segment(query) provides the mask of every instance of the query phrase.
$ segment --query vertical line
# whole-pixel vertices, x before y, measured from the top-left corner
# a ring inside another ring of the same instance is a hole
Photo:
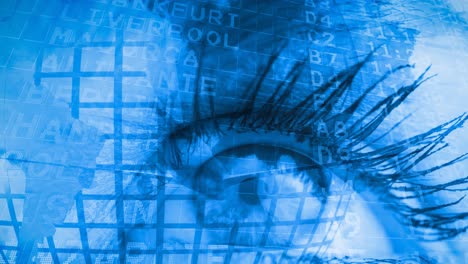
[[[332,243],[325,243],[329,232],[333,225],[333,221],[334,222],[333,220],[330,226],[322,241],[322,243],[317,252],[317,254],[320,254],[320,250],[321,250],[323,245],[325,245],[324,249],[322,253],[323,255],[327,251],[331,244]],[[350,200],[349,196],[347,202],[346,200],[346,204],[344,207],[344,213],[343,218],[342,220],[338,222],[338,225],[336,229],[334,234],[331,236],[333,236],[331,240],[333,241],[334,238],[345,217],[346,217],[346,213],[349,206],[349,202]],[[337,214],[343,201],[343,195],[347,194],[345,193],[340,195],[340,199],[337,207],[334,214],[334,218],[337,218]]]
[[[260,243],[259,248],[264,248],[268,240],[268,238],[271,228],[273,225],[273,218],[275,213],[277,202],[277,198],[273,198],[270,203],[270,206],[268,212],[268,219],[265,223],[265,227],[264,231],[262,235],[262,239]],[[262,260],[263,251],[257,251],[256,256],[254,262],[254,264],[259,264],[261,259]]]
[[[165,212],[165,176],[158,176],[158,182],[157,187],[158,185],[157,202],[157,214],[156,247],[156,259],[156,263],[163,263],[164,238]]]
[[[52,237],[50,236],[46,238],[48,239],[47,240],[49,251],[52,257],[54,263],[59,264],[59,259],[56,251],[55,244]]]
[[[12,223],[14,228],[17,241],[19,241],[19,225],[14,208],[13,200],[11,197],[11,191],[9,183],[6,188],[6,194],[8,198],[6,199],[9,212]]]
[[[85,221],[83,200],[81,191],[80,191],[76,197],[76,206],[78,222],[79,229],[83,252],[86,264],[90,264],[92,263],[89,249],[89,245],[86,227]]]
[[[229,239],[229,243],[228,250],[225,257],[224,263],[227,264],[231,263],[231,261],[232,255],[235,249],[235,240],[237,236],[239,227],[238,223],[235,223],[231,230]]]
[[[31,259],[32,257],[36,252],[36,243],[38,243],[34,240],[28,240],[21,242],[18,249],[17,259],[16,263],[23,263],[27,264],[32,263]]]
[[[156,211],[157,215],[156,224],[156,263],[163,263],[164,241],[164,236],[165,214],[165,192],[166,176],[157,176],[157,195],[156,199],[157,205]],[[157,131],[158,132],[160,127],[161,127],[158,122]],[[157,102],[158,105],[154,107],[159,109],[159,102]],[[158,121],[159,123],[159,118]]]
[[[199,252],[202,233],[204,227],[205,217],[204,218],[205,212],[205,200],[204,198],[200,198],[197,202],[197,223],[194,241],[193,248],[192,260],[191,263],[194,264],[198,263],[198,258]]]
[[[124,220],[123,197],[123,174],[121,169],[122,161],[122,85],[123,77],[122,79],[123,63],[123,31],[119,29],[116,33],[116,40],[114,60],[114,125],[114,156],[115,190],[116,200],[115,202],[118,231],[119,249],[119,255],[120,263],[125,264],[126,262],[126,244]]]
[[[73,72],[72,81],[71,104],[71,113],[72,117],[77,119],[79,118],[80,92],[80,83],[82,52],[82,47],[75,47],[73,55]],[[84,206],[81,192],[79,192],[75,199],[76,203],[77,215],[78,223],[84,258],[86,264],[91,264],[92,262],[90,252],[84,212]]]
[[[334,218],[337,218],[337,214],[343,201],[343,196],[345,195],[349,195],[345,205],[344,208],[344,213],[343,218],[342,220],[338,222],[338,226],[335,231],[335,232],[332,236],[331,242],[332,241],[333,241],[338,229],[339,229],[346,216],[346,213],[349,206],[350,199],[350,195],[351,195],[347,190],[343,189],[340,194],[339,196],[340,198],[337,206],[334,213]],[[321,244],[318,250],[317,251],[316,255],[320,257],[321,254],[325,254],[326,252],[329,248],[331,244],[330,242],[326,243],[327,238],[331,228],[332,228],[333,224],[336,220],[335,221],[331,220],[330,226],[328,230],[325,234]],[[345,182],[352,179],[349,178],[350,176],[347,172]],[[325,245],[324,249],[322,253],[320,253],[321,248],[322,250],[323,245]]]
[[[0,251],[0,254],[3,260],[6,264],[10,264],[9,263],[8,259],[3,250],[2,248]]]
[[[18,245],[17,252],[17,262],[20,258],[27,261],[29,261],[33,247],[30,247],[25,243],[24,247],[23,247],[19,245],[24,245],[21,242],[19,232],[20,234],[19,225],[14,208],[13,200],[11,197],[11,191],[9,183],[6,188],[7,200],[7,204],[10,216],[17,240]],[[26,250],[32,250],[30,251],[25,251],[21,249],[23,248]],[[2,255],[4,255],[2,249]]]
[[[18,221],[16,217],[16,213],[15,213],[13,201],[11,197],[10,196],[7,200],[7,203],[10,216],[14,229],[18,244],[20,240],[19,229],[19,225]],[[7,194],[10,194],[10,189],[8,185]],[[2,255],[4,255],[3,252],[3,250],[1,250]]]
[[[82,49],[78,47],[74,47],[73,64],[73,71],[72,84],[71,105],[71,109],[72,117],[78,119],[79,117],[80,91],[80,77],[81,65],[82,53]]]
[[[41,83],[42,70],[43,56],[43,50],[41,50],[36,61],[35,66],[34,80],[34,84],[35,86],[39,86]]]
[[[306,255],[308,247],[306,246],[311,243],[318,229],[319,225],[321,225],[327,221],[325,221],[320,220],[323,218],[323,214],[325,211],[325,206],[328,206],[323,204],[322,204],[316,218],[317,220],[311,231],[311,233],[305,247],[302,252],[301,256],[302,256]],[[317,256],[321,248],[321,246],[320,246],[315,255]],[[325,240],[327,235],[326,233],[325,236],[323,240],[322,239],[322,244]],[[332,222],[331,225],[333,222],[332,220]]]
[[[295,222],[291,229],[288,240],[288,245],[293,245],[293,241],[297,231],[298,226],[302,225],[302,221],[301,217],[303,209],[304,209],[305,199],[306,198],[308,194],[307,190],[307,186],[304,186],[303,190],[302,191],[298,208],[296,213]],[[286,248],[280,257],[279,261],[281,262],[283,258],[287,260],[287,256],[288,248]]]

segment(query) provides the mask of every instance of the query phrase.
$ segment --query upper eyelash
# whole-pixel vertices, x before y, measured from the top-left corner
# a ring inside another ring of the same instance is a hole
[[[404,100],[423,83],[434,76],[425,77],[430,68],[429,66],[413,83],[403,86],[374,105],[349,126],[347,141],[342,138],[331,138],[328,143],[331,148],[347,147],[353,158],[326,166],[345,164],[352,167],[359,174],[353,181],[364,181],[373,188],[377,188],[382,200],[390,204],[392,209],[401,216],[402,222],[413,227],[418,234],[426,234],[422,239],[429,240],[439,240],[451,238],[467,230],[468,226],[458,227],[452,226],[460,220],[468,219],[468,213],[455,213],[447,216],[436,211],[440,209],[448,208],[460,202],[463,198],[451,203],[445,203],[434,207],[414,208],[404,203],[405,200],[414,199],[444,191],[456,191],[468,190],[464,185],[468,182],[468,177],[436,185],[424,185],[417,183],[430,173],[464,160],[468,155],[464,154],[444,164],[434,166],[422,171],[414,171],[413,168],[428,157],[448,146],[443,139],[456,129],[462,127],[468,116],[463,114],[426,132],[366,153],[363,150],[382,138],[403,121],[400,122],[380,137],[370,142],[364,142]],[[373,52],[369,53],[364,59],[339,73],[300,102],[279,115],[273,113],[284,110],[284,102],[305,66],[305,60],[298,61],[287,74],[287,78],[279,83],[270,97],[255,110],[255,105],[258,101],[257,96],[273,64],[287,44],[283,43],[273,54],[259,77],[246,88],[242,98],[245,103],[234,112],[218,114],[214,112],[213,101],[209,101],[211,116],[202,118],[200,104],[194,104],[194,121],[187,123],[177,124],[164,141],[164,158],[159,157],[157,161],[166,160],[165,166],[183,163],[180,159],[181,153],[173,139],[181,137],[188,140],[190,144],[194,141],[220,132],[218,120],[223,119],[230,120],[229,129],[246,130],[276,130],[283,133],[294,134],[303,141],[305,137],[313,143],[314,139],[309,125],[320,119],[329,120],[339,119],[348,122],[356,117],[356,113],[367,96],[380,83],[384,82],[389,76],[402,69],[414,67],[410,65],[402,65],[382,75],[380,79],[363,91],[345,110],[342,114],[332,114],[330,110],[351,87],[353,80],[359,73],[362,68],[373,56]],[[323,106],[327,110],[319,112],[311,111],[311,102],[315,93],[329,94],[326,98]],[[194,93],[194,102],[198,102],[200,93]],[[419,197],[415,195],[416,190],[423,190]],[[339,81],[336,90],[333,86]],[[431,231],[430,236],[426,235],[429,229]],[[154,154],[150,161],[155,159]]]
[[[425,190],[420,195],[426,196],[459,187],[458,191],[467,191],[462,186],[468,182],[468,177],[455,180],[442,185],[421,185],[415,179],[422,180],[426,175],[461,161],[467,156],[463,155],[444,164],[433,167],[424,171],[411,171],[415,164],[424,160],[433,153],[423,151],[429,149],[440,151],[437,146],[444,145],[443,139],[455,129],[460,128],[468,117],[464,114],[427,132],[367,153],[361,151],[382,139],[398,126],[403,123],[406,117],[380,136],[367,142],[366,140],[394,109],[398,107],[424,80],[429,67],[414,83],[397,91],[382,100],[384,107],[379,111],[374,111],[382,115],[365,129],[359,129],[355,125],[354,140],[355,154],[359,154],[354,159],[347,161],[348,165],[359,171],[359,175],[354,181],[366,181],[368,186],[373,186],[375,192],[379,192],[385,202],[391,204],[394,211],[400,215],[405,224],[416,227],[422,233],[428,230],[434,230],[431,239],[437,240],[450,238],[466,231],[467,227],[457,228],[452,225],[459,220],[466,219],[467,215],[463,213],[450,215],[444,218],[437,210],[441,208],[448,208],[461,201],[443,204],[436,208],[412,208],[403,202],[409,199],[420,199],[416,195],[416,191]],[[215,133],[222,133],[219,128],[218,119],[225,119],[230,120],[230,129],[244,130],[277,129],[285,133],[296,133],[298,139],[301,134],[305,136],[312,131],[308,130],[295,131],[295,125],[310,121],[305,119],[294,122],[278,122],[274,117],[275,111],[283,111],[280,100],[276,100],[272,97],[257,110],[253,109],[258,100],[251,100],[256,97],[248,93],[256,90],[251,85],[240,99],[249,102],[242,107],[231,113],[215,113],[213,100],[209,102],[210,110],[210,116],[202,116],[199,101],[199,93],[194,93],[194,118],[192,122],[176,123],[164,142],[163,153],[156,151],[148,161],[164,170],[168,164],[181,165],[180,150],[172,139],[176,139],[183,134],[182,138],[187,139],[190,144],[199,139],[208,138]],[[316,259],[320,263],[337,263],[391,263],[401,263],[405,260],[381,260],[369,259],[360,261],[347,259],[334,259],[324,260]],[[401,65],[392,72],[388,72],[361,94],[361,102],[365,102],[364,98],[380,83],[395,72],[413,66],[409,65]],[[355,65],[341,72],[352,80],[373,54],[369,54],[367,58],[361,61],[362,65]],[[269,68],[279,55],[280,48],[271,56],[271,63],[266,65],[265,70],[259,79],[265,78]],[[334,116],[330,118],[350,118],[355,117],[356,108],[348,107],[347,116]],[[435,263],[430,259],[419,256],[418,260],[424,263]],[[279,89],[287,82],[282,81],[273,94],[281,93],[287,95]],[[403,194],[396,194],[391,191],[402,191],[401,182],[406,184]],[[426,216],[430,220],[418,221],[418,215]],[[372,112],[368,112],[362,116],[362,120],[372,116]],[[298,70],[289,72],[289,76],[293,76],[304,66],[300,66]],[[333,89],[332,84],[325,84],[322,88]],[[399,159],[406,167],[399,170]],[[398,169],[394,174],[385,174],[392,169]],[[163,158],[155,159],[157,155],[163,154]],[[355,67],[354,73],[350,75],[350,69]],[[383,181],[386,187],[376,190],[381,186]],[[296,104],[296,111],[302,108]],[[261,81],[256,88],[261,89]],[[289,127],[282,125],[286,123],[291,125]],[[426,223],[435,224],[428,227]],[[344,87],[344,92],[350,87]],[[166,152],[168,146],[171,151]],[[198,66],[199,71],[203,65]],[[392,101],[392,97],[398,101]],[[295,116],[291,114],[287,117]]]

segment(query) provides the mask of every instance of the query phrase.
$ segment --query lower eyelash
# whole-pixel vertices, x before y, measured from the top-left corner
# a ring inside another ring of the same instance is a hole
[[[398,71],[413,66],[403,65],[382,75],[380,79],[361,93],[345,110],[342,114],[333,114],[329,111],[341,100],[350,89],[354,79],[360,72],[362,68],[373,56],[373,51],[361,61],[339,73],[335,77],[288,110],[283,109],[285,102],[305,66],[304,61],[298,61],[268,99],[258,108],[254,107],[258,100],[258,95],[269,72],[281,52],[288,45],[284,42],[272,55],[257,81],[252,82],[246,89],[242,97],[246,103],[234,112],[222,114],[214,113],[213,98],[209,101],[211,117],[202,118],[199,103],[200,98],[198,93],[194,93],[194,121],[187,124],[179,124],[166,140],[166,147],[162,147],[165,157],[171,157],[166,165],[181,165],[180,154],[174,139],[180,137],[187,139],[189,143],[221,133],[219,120],[227,120],[230,129],[240,131],[274,130],[288,134],[295,134],[301,140],[308,139],[312,145],[319,143],[312,133],[314,123],[319,120],[342,120],[347,124],[353,121],[349,126],[347,137],[333,137],[327,141],[329,149],[347,148],[351,153],[350,159],[323,166],[345,165],[350,166],[360,175],[354,181],[363,181],[380,193],[383,201],[391,204],[393,209],[401,218],[403,223],[423,233],[431,230],[432,237],[428,240],[438,240],[451,238],[468,230],[467,226],[459,228],[454,227],[454,223],[468,218],[466,213],[454,214],[447,216],[436,211],[446,209],[460,202],[463,198],[452,203],[447,203],[434,207],[414,208],[404,203],[410,199],[420,199],[415,194],[415,190],[423,189],[422,196],[431,195],[456,188],[459,192],[468,190],[462,187],[468,182],[468,177],[438,185],[421,185],[417,183],[433,172],[466,159],[467,153],[448,162],[423,171],[413,171],[414,166],[447,146],[443,139],[456,129],[462,127],[468,116],[463,114],[426,132],[393,144],[367,152],[363,151],[382,138],[404,120],[373,141],[365,142],[390,114],[395,109],[415,90],[423,83],[434,76],[425,77],[430,67],[412,83],[402,87],[373,105],[371,109],[362,115],[357,115],[367,96],[376,87]],[[322,106],[327,111],[312,111],[312,101],[315,93],[328,94]],[[332,86],[338,82],[337,88]]]

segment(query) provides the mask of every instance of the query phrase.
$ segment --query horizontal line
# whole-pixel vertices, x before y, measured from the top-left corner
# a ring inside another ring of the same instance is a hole
[[[333,241],[330,240],[321,242],[311,243],[301,246],[294,246],[290,245],[286,246],[270,246],[258,247],[252,246],[234,245],[230,245],[232,249],[224,248],[219,249],[215,248],[204,248],[196,249],[197,252],[202,253],[227,253],[228,251],[239,252],[256,252],[260,251],[283,250],[286,248],[289,250],[296,249],[303,249],[313,247],[322,246],[330,243]],[[166,249],[170,247],[169,245],[164,249],[162,251],[163,254],[183,254],[192,253],[196,250],[191,248],[185,249]],[[119,249],[89,249],[88,251],[93,254],[117,254],[120,252]],[[83,249],[77,248],[56,248],[56,253],[83,253]],[[156,254],[162,252],[156,249],[138,249],[137,255],[152,254]],[[12,246],[0,246],[0,249],[12,250],[16,250],[19,248]],[[214,247],[215,246],[224,247],[229,245],[216,245],[200,244],[198,245]],[[40,252],[47,252],[50,250],[46,247],[42,248],[36,248]],[[131,249],[127,249],[126,252],[128,254],[135,250]]]
[[[90,200],[115,200],[119,198],[121,198],[116,195],[98,195],[86,194],[82,194],[81,198],[85,201]],[[124,201],[129,200],[127,201],[140,200],[155,200],[157,197],[156,193],[155,195],[123,195],[122,197]],[[165,195],[165,199],[168,200],[194,200],[197,198],[196,195]]]
[[[228,229],[232,227],[232,224],[226,223],[227,224],[217,223],[203,223],[203,225],[200,223],[153,223],[149,224],[127,223],[120,227],[117,223],[93,223],[87,222],[85,223],[65,223],[55,224],[54,227],[65,228],[83,228],[118,229],[145,229],[168,228],[189,228],[193,229],[208,228]],[[329,223],[327,222],[342,221],[345,216],[337,216],[332,218],[307,219],[291,221],[278,221],[265,223],[264,221],[258,222],[238,223],[238,227],[258,227],[259,225],[266,226],[294,226],[310,224]],[[10,226],[14,224],[22,225],[22,222],[0,221],[0,226]]]
[[[161,138],[162,136],[159,134],[151,133],[133,134],[129,134],[125,133],[127,134],[122,134],[122,135],[118,137],[118,139],[129,140],[157,140]],[[117,137],[113,134],[104,134],[100,137],[105,140],[117,139]]]
[[[119,165],[119,166],[112,164],[96,164],[96,170],[113,171],[118,171],[123,170],[124,172],[127,170],[133,172],[134,172],[147,169],[148,170],[154,169],[154,166],[150,165],[142,164],[135,164]]]
[[[156,107],[157,103],[153,102],[122,102],[121,104],[121,108],[148,108],[152,109]],[[79,105],[80,108],[114,108],[115,106],[114,102],[81,102]]]
[[[113,71],[92,72],[88,71],[83,71],[81,72],[37,72],[34,74],[34,78],[65,78],[70,77],[68,78],[79,77],[114,77],[116,73]],[[119,74],[119,76],[126,77],[146,77],[146,73],[141,71],[124,71]]]
[[[11,199],[25,199],[25,194],[2,194],[4,193],[0,194],[0,198]]]
[[[66,43],[49,43],[46,45],[56,48],[90,48],[107,47],[111,48],[115,47],[118,43],[114,41],[102,41],[98,42],[82,42],[78,44],[74,42]],[[124,41],[122,45],[125,47],[137,47],[139,46],[144,47],[150,43],[152,43],[149,41]],[[37,43],[39,44],[44,42],[39,41],[29,40],[28,40],[26,41]],[[1,36],[4,38],[14,39],[16,40],[20,38],[9,37],[7,36]]]
[[[125,201],[142,200],[157,200],[157,194],[148,195],[134,194],[126,194],[119,196],[112,194],[82,194],[81,196],[84,201],[96,200],[97,201],[114,201],[120,199]],[[165,195],[165,200],[188,201],[192,201],[197,199],[197,195],[185,194],[173,194],[169,195]],[[274,197],[277,201],[283,198],[308,198],[319,197],[319,195],[312,195],[309,193],[296,193],[298,194],[284,195],[277,195]],[[0,194],[0,198],[24,199],[26,195],[18,194]],[[271,199],[273,195],[263,195],[265,199]],[[337,195],[345,195],[342,193],[337,193]]]
[[[80,44],[76,46],[82,48],[103,47],[115,47],[117,44],[117,42],[111,41],[105,41],[101,42],[90,42],[80,43]],[[141,46],[143,47],[148,44],[152,42],[149,41],[124,41],[122,45],[125,47],[128,46],[134,47],[135,46]]]

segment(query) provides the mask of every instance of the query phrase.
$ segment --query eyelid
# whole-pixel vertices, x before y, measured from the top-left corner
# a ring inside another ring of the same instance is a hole
[[[454,130],[462,126],[468,117],[464,114],[446,123],[413,137],[382,147],[371,153],[362,151],[362,146],[370,146],[368,139],[389,115],[404,102],[409,95],[433,76],[427,77],[430,66],[411,83],[402,86],[379,101],[371,103],[371,109],[357,116],[354,115],[365,101],[370,93],[387,77],[395,73],[390,71],[379,80],[365,89],[351,104],[345,111],[345,123],[353,121],[346,129],[350,132],[346,138],[335,139],[330,142],[334,148],[345,147],[351,152],[351,159],[334,164],[327,164],[327,166],[337,166],[346,169],[352,169],[352,174],[362,176],[367,180],[378,185],[371,189],[377,193],[379,188],[384,188],[384,194],[389,196],[393,183],[403,182],[415,176],[411,171],[415,165],[443,148],[436,148],[444,143],[444,138]],[[332,113],[328,116],[314,112],[308,113],[302,110],[304,106],[311,106],[314,93],[321,93],[333,90],[327,98],[328,104],[321,106],[329,108],[334,105],[338,99],[346,95],[345,91],[351,89],[349,85],[373,55],[372,51],[366,58],[338,74],[333,80],[342,83],[334,90],[331,83],[321,87],[318,91],[314,91],[306,98],[297,105],[293,106],[294,110],[286,114],[286,119],[278,113],[258,123],[258,118],[265,112],[256,112],[253,106],[262,83],[258,84],[256,89],[251,93],[249,102],[240,108],[239,113],[231,114],[225,114],[223,118],[213,113],[213,117],[192,123],[173,133],[168,139],[184,138],[191,142],[200,138],[208,140],[211,136],[210,131],[217,132],[218,120],[225,119],[230,120],[231,126],[241,126],[240,130],[258,131],[265,128],[273,128],[279,131],[292,131],[301,133],[306,126],[310,125],[323,118],[332,120],[341,117]],[[447,225],[436,220],[440,215],[432,211],[419,213],[424,208],[414,208],[406,206],[403,211],[401,207],[394,212],[400,215],[410,224],[424,230],[433,229],[436,239],[451,238],[467,229],[445,228],[462,218],[466,218],[462,213],[447,218]],[[458,158],[446,165],[434,167],[420,174],[421,180],[427,174],[461,160]],[[427,228],[424,221],[419,220],[415,215],[421,215],[434,220],[435,225]],[[396,201],[404,199],[398,196],[388,198]],[[428,188],[438,192],[437,186],[428,186]],[[447,208],[454,204],[447,203],[441,206]],[[280,99],[276,98],[271,105],[275,105]],[[382,186],[377,183],[383,180],[386,184]],[[388,169],[395,169],[393,173],[388,174]],[[460,185],[460,183],[450,183],[449,186]],[[278,89],[284,90],[279,85]],[[404,159],[403,165],[400,159]]]
[[[314,146],[306,141],[298,141],[296,133],[284,133],[272,130],[263,130],[257,129],[254,131],[250,128],[234,128],[227,126],[216,124],[220,131],[213,131],[209,128],[213,122],[217,123],[221,120],[235,120],[244,114],[237,112],[222,114],[213,117],[207,118],[180,126],[170,133],[165,140],[170,141],[185,140],[191,142],[201,139],[205,140],[210,138],[212,134],[221,134],[217,144],[212,147],[212,151],[215,153],[221,152],[227,149],[242,145],[257,144],[268,144],[294,150],[294,151],[306,156],[315,162],[320,163],[315,154],[318,150],[310,151]],[[315,134],[302,134],[299,136],[304,136],[309,138],[313,138]],[[334,163],[328,163],[331,165]]]
[[[210,144],[213,155],[236,147],[248,145],[268,145],[283,148],[304,155],[317,164],[320,164],[314,157],[313,152],[310,151],[311,147],[306,141],[300,142],[296,139],[294,134],[287,134],[276,131],[261,131],[257,130],[256,132],[250,130],[246,131],[238,131],[229,127],[221,126],[217,127],[219,131],[211,131],[206,127],[203,126],[203,122],[211,122],[210,118],[194,125],[186,126],[169,135],[166,140],[173,143],[179,140],[188,141],[189,144],[197,141],[202,140]],[[203,128],[196,134],[197,126]],[[211,134],[216,134],[219,136],[214,136]]]
[[[318,178],[310,178],[329,193],[330,182],[331,177],[335,177],[344,184],[351,179],[349,171],[345,173],[335,173],[332,168],[344,165],[340,162],[325,164],[320,164],[314,157],[313,151],[317,152],[317,148],[309,145],[306,141],[299,142],[294,134],[287,135],[276,131],[257,132],[251,131],[236,131],[227,127],[221,131],[203,131],[197,138],[193,138],[193,132],[196,128],[186,125],[184,128],[184,133],[175,133],[167,139],[170,144],[174,144],[177,149],[183,149],[181,156],[182,165],[175,168],[177,180],[176,181],[182,184],[188,184],[203,164],[208,164],[210,160],[223,153],[232,152],[239,148],[251,146],[253,147],[264,146],[272,147],[300,155],[309,160],[312,163],[306,163],[289,170],[293,171],[304,170],[316,170],[320,174]],[[263,172],[251,173],[230,178],[224,180],[224,184],[230,185],[234,185],[239,183],[243,180],[254,177],[265,177],[273,171],[270,169],[267,173]],[[195,151],[200,150],[201,152],[195,155],[189,150],[191,147]],[[203,152],[204,146],[209,148],[210,153]],[[192,145],[187,148],[185,144]],[[178,147],[179,144],[184,147]],[[163,152],[168,153],[164,149]],[[349,187],[348,191],[352,191]]]
[[[297,152],[314,160],[311,156],[310,151],[311,146],[303,142],[301,143],[294,139],[294,135],[288,135],[275,131],[256,132],[252,131],[236,131],[233,129],[226,129],[220,133],[216,133],[210,130],[208,125],[203,127],[202,131],[198,131],[197,138],[194,138],[195,131],[197,125],[201,126],[213,122],[213,118],[208,118],[199,123],[194,123],[183,127],[185,133],[174,133],[170,140],[178,140],[197,141],[206,136],[208,141],[207,145],[211,145],[212,141],[216,140],[217,142],[211,149],[213,153],[212,156],[216,156],[219,153],[243,145],[270,144]],[[318,165],[318,166],[327,171],[331,169],[333,175],[340,179],[347,189],[349,185],[348,181],[353,182],[358,181],[364,183],[367,190],[374,194],[383,194],[389,192],[387,185],[371,184],[379,181],[380,177],[374,175],[370,173],[358,173],[363,169],[353,171],[346,168],[353,164],[344,164],[339,162],[335,164]],[[198,160],[196,164],[186,164],[184,171],[178,171],[179,175],[183,179],[190,179],[190,175],[193,175],[193,169],[202,164],[210,160],[210,156],[206,156],[205,160]],[[225,182],[229,184],[235,184],[241,182],[241,180],[250,177],[246,175]],[[393,203],[398,202],[390,197],[387,203]],[[213,133],[220,136],[214,139]],[[317,165],[313,165],[310,168],[317,168]],[[223,118],[230,117],[227,113]],[[175,130],[180,132],[182,130]]]

